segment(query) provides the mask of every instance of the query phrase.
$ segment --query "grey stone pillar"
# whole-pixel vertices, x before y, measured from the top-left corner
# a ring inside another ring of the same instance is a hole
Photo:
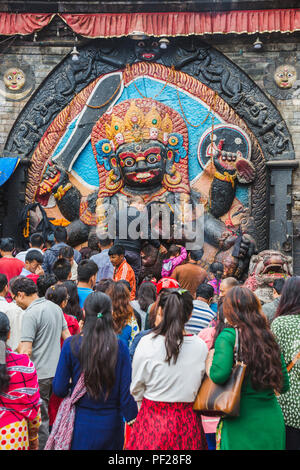
[[[274,160],[266,162],[266,165],[269,170],[270,194],[270,208],[269,231],[269,249],[279,250],[294,258],[294,266],[295,263],[293,223],[291,214],[292,198],[291,194],[292,182],[292,171],[298,167],[299,163],[294,160]]]

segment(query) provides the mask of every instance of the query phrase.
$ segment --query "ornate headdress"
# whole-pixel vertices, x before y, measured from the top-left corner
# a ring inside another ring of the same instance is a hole
[[[136,105],[135,101],[132,101],[128,110],[125,115],[123,120],[114,114],[112,115],[111,124],[105,124],[106,135],[111,142],[115,150],[123,143],[137,142],[141,140],[157,140],[167,145],[167,139],[173,128],[171,119],[167,113],[163,118],[154,105],[146,114],[141,108]]]
[[[123,182],[118,176],[119,171],[115,155],[118,148],[123,144],[145,140],[156,140],[165,145],[167,150],[167,158],[173,159],[173,174],[165,176],[162,184],[166,190],[189,193],[188,168],[188,132],[184,120],[176,111],[161,103],[152,99],[131,99],[116,105],[111,111],[104,114],[98,121],[92,131],[91,138],[92,146],[99,174],[99,193],[102,197],[112,195],[121,190]]]

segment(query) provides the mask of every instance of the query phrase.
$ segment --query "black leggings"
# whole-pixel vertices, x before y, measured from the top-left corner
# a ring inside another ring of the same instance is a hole
[[[288,426],[286,426],[286,450],[300,450],[300,430],[299,428],[295,428]]]

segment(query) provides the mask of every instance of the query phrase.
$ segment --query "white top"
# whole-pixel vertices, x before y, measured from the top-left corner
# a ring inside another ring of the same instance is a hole
[[[140,314],[141,318],[141,330],[143,330],[145,329],[145,325],[147,314],[147,312],[143,311],[140,306],[138,300],[132,300],[134,301],[130,301],[131,306]]]
[[[44,255],[44,253],[41,249],[33,247],[25,251],[20,252],[14,257],[20,260],[25,263],[25,259],[28,252],[33,250],[37,250],[38,251],[43,255]]]
[[[141,401],[144,397],[152,401],[173,402],[194,402],[205,372],[205,362],[208,352],[205,342],[195,335],[185,336],[175,365],[172,359],[170,366],[165,359],[166,358],[165,337],[160,335],[155,337],[152,332],[142,338],[137,347],[133,358],[132,369],[132,380],[130,389],[131,393],[137,402]]]
[[[77,281],[77,271],[78,265],[74,259],[71,267],[71,280],[73,281]]]
[[[7,341],[7,345],[14,351],[17,347],[20,341],[21,335],[21,327],[22,319],[24,312],[14,301],[10,303],[7,302],[4,297],[0,296],[0,311],[6,314],[9,320],[10,324],[10,337]]]

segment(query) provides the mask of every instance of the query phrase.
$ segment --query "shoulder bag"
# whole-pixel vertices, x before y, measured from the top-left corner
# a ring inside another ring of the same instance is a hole
[[[288,373],[300,359],[300,350],[288,365],[287,368]]]
[[[64,398],[60,405],[49,437],[44,450],[70,450],[72,440],[75,416],[75,404],[82,396],[86,394],[86,388],[84,384],[84,373],[82,373],[71,395]]]
[[[296,364],[300,359],[300,350],[292,359],[290,363],[286,366],[287,371],[290,372],[290,371]],[[280,396],[281,393],[276,390],[274,390],[274,392],[277,397]]]
[[[236,328],[236,337],[234,349],[234,363],[230,377],[224,384],[215,384],[206,373],[193,406],[193,409],[207,416],[239,416],[241,387],[244,379],[246,368],[246,364],[238,360],[239,346],[238,335],[238,331]]]

